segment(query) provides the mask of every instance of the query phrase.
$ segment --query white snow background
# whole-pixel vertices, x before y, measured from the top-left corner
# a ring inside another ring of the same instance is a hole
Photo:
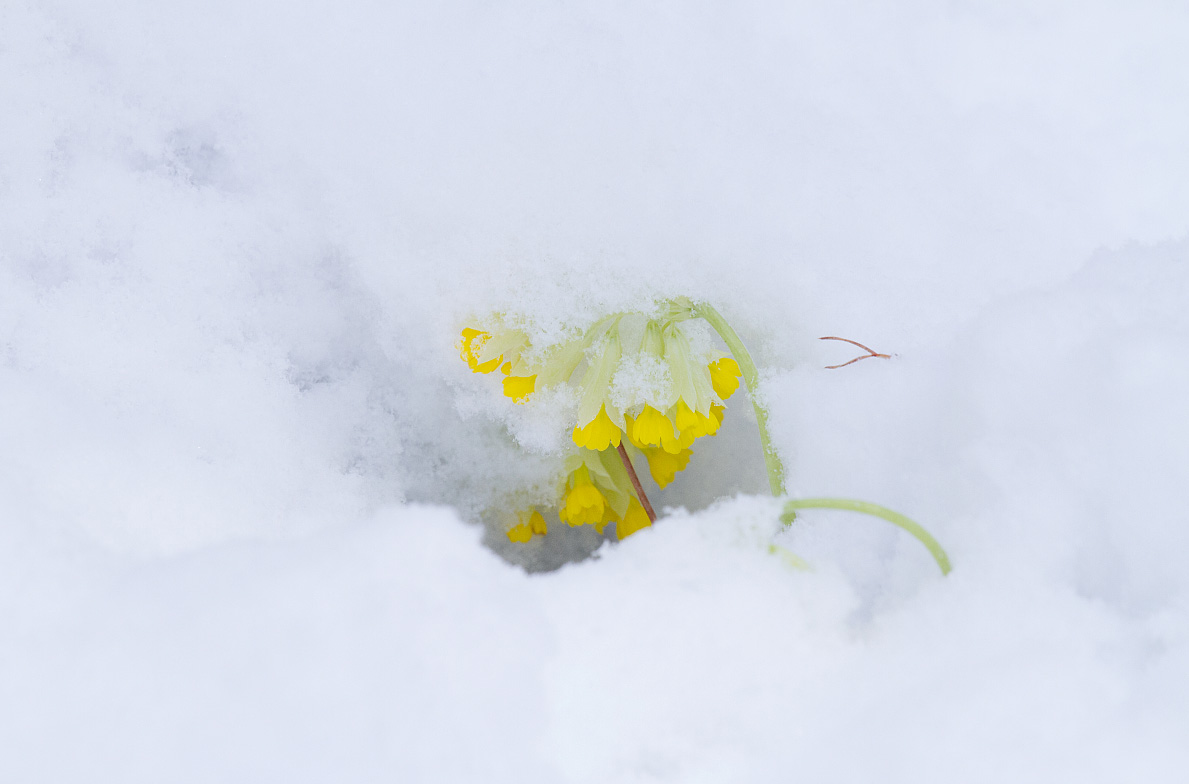
[[[22,782],[1181,782],[1189,769],[1189,523],[1183,489],[1189,465],[1189,13],[1185,2],[419,2],[0,0],[0,781]],[[810,511],[780,534],[743,393],[730,403],[724,431],[660,499],[670,510],[654,528],[554,571],[540,571],[597,544],[560,531],[516,554],[481,522],[500,491],[545,481],[556,467],[539,448],[564,431],[529,407],[511,412],[491,378],[469,374],[454,345],[469,316],[513,309],[550,324],[677,293],[712,299],[752,345],[795,496],[844,495],[886,504],[919,520],[946,545],[956,569],[944,579],[919,544],[880,520]],[[821,335],[849,336],[897,357],[824,370],[856,354]],[[766,551],[772,540],[813,562],[807,573]]]

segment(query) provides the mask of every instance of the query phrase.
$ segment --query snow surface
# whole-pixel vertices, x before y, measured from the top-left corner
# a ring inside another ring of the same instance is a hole
[[[1189,8],[1183,2],[1015,2],[437,3],[0,0],[0,780],[16,782],[1063,782],[1184,782],[1189,763],[1189,530],[1181,484],[1189,469]],[[469,316],[520,311],[548,330],[676,293],[712,299],[754,348],[794,495],[861,497],[913,515],[947,546],[956,570],[944,580],[919,544],[876,519],[809,511],[781,534],[746,404],[734,399],[722,433],[660,499],[670,514],[621,545],[561,529],[519,551],[502,542],[490,511],[507,490],[548,487],[565,426],[542,405],[510,409],[487,378],[470,375],[453,345]],[[850,336],[896,357],[824,371],[856,354],[821,335]],[[807,573],[767,550],[772,541],[814,563]]]

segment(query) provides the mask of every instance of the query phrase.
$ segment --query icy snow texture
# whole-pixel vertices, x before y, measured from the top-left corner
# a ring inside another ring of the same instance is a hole
[[[1180,2],[622,3],[36,2],[0,2],[0,710],[0,780],[28,782],[288,781],[781,782],[1181,781],[1189,765],[1189,526],[1179,485],[1189,473],[1189,10]],[[864,497],[916,516],[947,545],[957,569],[943,581],[917,544],[879,521],[811,511],[776,541],[816,564],[804,574],[767,552],[776,509],[762,498],[713,499],[765,487],[747,404],[733,399],[724,427],[659,502],[690,508],[583,563],[531,577],[488,552],[474,523],[504,489],[545,489],[557,462],[515,443],[546,444],[557,426],[509,409],[492,379],[468,374],[453,345],[466,316],[517,308],[549,330],[677,293],[711,297],[754,347],[793,493]],[[818,335],[850,336],[898,357],[826,372],[851,351]]]
[[[609,388],[609,395],[613,404],[622,410],[630,412],[634,405],[641,400],[657,401],[658,406],[664,404],[658,401],[667,401],[672,387],[672,378],[667,364],[654,356],[642,353],[634,354],[628,353],[623,358]]]

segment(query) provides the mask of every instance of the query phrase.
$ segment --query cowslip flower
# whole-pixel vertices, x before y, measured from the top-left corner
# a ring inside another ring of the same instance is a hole
[[[621,540],[641,529],[650,526],[651,522],[641,503],[633,494],[631,482],[622,463],[608,451],[581,450],[567,459],[567,474],[562,491],[562,500],[559,511],[559,518],[571,526],[593,525],[601,535],[606,525],[615,523],[617,535]]]
[[[617,458],[608,460],[610,453],[581,449],[565,460],[566,477],[561,493],[562,500],[558,518],[572,526],[591,524],[601,533],[606,524],[620,518],[626,513],[631,497],[630,482],[623,467]]]
[[[725,357],[709,364],[708,368],[711,378],[712,387],[721,400],[727,400],[739,386],[740,380],[742,374],[737,362],[733,358]]]

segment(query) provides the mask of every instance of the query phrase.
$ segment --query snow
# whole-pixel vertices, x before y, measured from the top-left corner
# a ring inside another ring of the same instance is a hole
[[[1179,484],[1189,472],[1189,145],[1189,11],[1175,2],[817,3],[173,3],[34,0],[0,3],[0,590],[0,780],[28,782],[285,781],[683,782],[1180,781],[1189,765],[1189,526]],[[944,543],[956,568],[944,579],[919,543],[877,519],[811,510],[781,532],[744,392],[731,399],[723,429],[654,502],[668,510],[656,526],[618,544],[554,524],[547,540],[513,547],[498,526],[510,494],[546,498],[558,469],[565,422],[547,405],[510,406],[491,379],[470,374],[454,348],[460,327],[485,313],[517,313],[548,336],[674,294],[710,298],[753,348],[792,495],[860,497],[912,515]],[[862,352],[822,336],[849,336],[893,356],[826,371]]]

